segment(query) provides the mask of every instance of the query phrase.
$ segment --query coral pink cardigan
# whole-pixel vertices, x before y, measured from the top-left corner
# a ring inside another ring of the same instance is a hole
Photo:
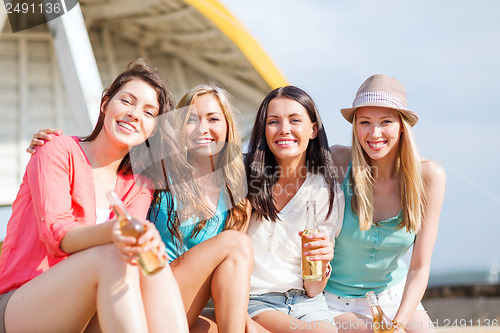
[[[60,249],[60,242],[71,228],[80,225],[92,225],[96,223],[96,207],[92,168],[88,160],[80,147],[78,138],[67,136],[54,136],[32,156],[28,164],[18,193],[12,207],[13,211],[7,227],[7,232],[0,258],[0,295],[21,286],[59,262],[66,258],[69,254]],[[133,216],[145,218],[152,199],[152,191],[138,186],[134,180],[134,176],[119,174],[115,189]],[[141,177],[141,184],[149,184],[148,180]]]

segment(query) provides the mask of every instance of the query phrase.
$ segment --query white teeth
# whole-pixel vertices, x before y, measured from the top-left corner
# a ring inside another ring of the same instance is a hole
[[[370,145],[374,148],[380,148],[384,146],[385,144],[385,142],[370,142]]]
[[[209,144],[214,140],[210,139],[198,139],[200,140],[195,140],[195,143],[200,144]]]
[[[133,127],[127,123],[121,122],[119,122],[119,125],[133,132],[135,132],[136,131],[134,127]]]
[[[277,144],[282,145],[286,145],[295,143],[295,141],[291,140],[288,140],[284,141],[277,141]]]

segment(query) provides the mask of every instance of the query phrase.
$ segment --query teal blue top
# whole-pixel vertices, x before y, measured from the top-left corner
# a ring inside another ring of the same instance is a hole
[[[325,290],[335,295],[348,298],[365,297],[365,292],[372,291],[378,293],[397,284],[405,279],[408,269],[401,257],[406,253],[415,240],[415,234],[407,232],[406,228],[398,229],[398,225],[402,220],[402,212],[390,219],[372,225],[369,230],[361,231],[359,227],[359,219],[352,209],[351,202],[353,192],[350,180],[351,165],[349,165],[348,171],[342,186],[345,197],[345,209],[342,229],[335,243],[334,257],[331,263],[333,269]]]
[[[194,237],[192,237],[193,231],[201,220],[190,218],[180,223],[180,229],[182,236],[182,244],[176,239],[172,235],[168,229],[167,223],[168,221],[168,206],[171,196],[170,192],[163,192],[160,196],[161,198],[160,205],[156,204],[151,207],[147,218],[154,223],[159,232],[166,247],[170,262],[188,250],[206,240],[215,236],[223,231],[228,214],[222,192],[221,192],[215,213],[207,222],[204,228]],[[174,214],[179,205],[175,199],[173,200],[174,208]]]

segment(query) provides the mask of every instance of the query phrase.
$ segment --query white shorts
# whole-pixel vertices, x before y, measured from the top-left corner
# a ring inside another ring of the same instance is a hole
[[[357,298],[344,298],[325,291],[325,295],[328,307],[334,318],[340,315],[351,312],[360,314],[369,318],[373,319],[367,299],[363,297]],[[377,295],[382,309],[389,318],[394,318],[399,308],[406,280],[406,279],[395,286],[387,289],[378,294]],[[426,311],[420,302],[416,309]]]

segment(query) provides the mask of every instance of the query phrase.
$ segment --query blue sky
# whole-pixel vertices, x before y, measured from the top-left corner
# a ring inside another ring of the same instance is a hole
[[[414,129],[417,142],[422,155],[441,164],[447,172],[448,184],[432,266],[432,274],[468,270],[487,270],[494,261],[500,263],[500,252],[497,239],[500,232],[500,189],[498,136],[500,132],[500,114],[496,101],[500,76],[500,2],[492,0],[445,0],[435,1],[383,0],[317,1],[289,0],[220,0],[224,5],[240,20],[260,43],[291,83],[305,89],[317,102],[331,144],[350,144],[350,125],[340,116],[339,108],[350,106],[360,84],[371,74],[382,73],[395,77],[405,85],[408,98],[408,107],[418,113],[421,119]]]

